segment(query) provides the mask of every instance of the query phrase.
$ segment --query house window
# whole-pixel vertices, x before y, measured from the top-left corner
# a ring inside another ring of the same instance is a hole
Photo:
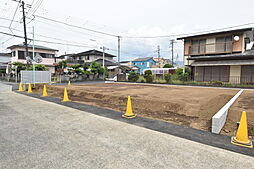
[[[16,55],[16,51],[12,51],[12,56],[15,57]]]
[[[199,40],[193,40],[192,43],[192,53],[195,54],[201,54],[205,53],[206,43],[206,39],[201,39]]]
[[[216,40],[216,52],[230,52],[232,49],[232,36],[227,36],[225,37],[217,37]]]
[[[141,64],[140,62],[140,65],[144,65],[143,61]]]
[[[18,59],[26,59],[25,56],[25,55],[24,51],[18,51]]]
[[[147,67],[150,67],[150,62],[147,62]]]

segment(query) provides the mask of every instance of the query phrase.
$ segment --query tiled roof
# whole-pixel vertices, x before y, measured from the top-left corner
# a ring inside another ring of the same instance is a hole
[[[38,45],[34,45],[34,48],[37,49],[41,49],[55,51],[59,51],[57,49],[53,49],[48,47]],[[25,45],[23,44],[16,44],[18,45],[13,45],[7,48],[8,49],[12,49],[17,47],[21,47],[25,48]],[[28,43],[28,48],[33,48],[33,45],[29,44]]]
[[[135,61],[133,62],[138,61],[146,61],[153,58],[154,57],[145,57],[143,58],[138,58],[132,61]]]

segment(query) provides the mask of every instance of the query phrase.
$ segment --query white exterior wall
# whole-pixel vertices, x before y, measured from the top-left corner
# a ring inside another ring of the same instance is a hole
[[[92,62],[98,59],[103,59],[103,57],[102,56],[94,55],[90,55],[89,58],[89,60],[86,59],[85,56],[81,56],[81,60],[84,60],[86,62]],[[104,59],[106,60],[113,61],[113,58],[111,57],[106,57],[105,55]]]
[[[54,62],[55,64],[55,58],[42,58],[42,62],[40,63],[34,63],[37,64],[41,64],[46,66],[51,72],[51,73],[55,73]],[[18,51],[25,51],[25,49],[21,47],[17,47],[17,48],[12,49],[12,53],[13,51],[15,52],[15,56],[12,56],[11,59],[11,63],[18,62],[22,62],[20,63],[26,64],[26,60],[24,59],[18,59]],[[56,51],[47,50],[39,49],[35,49],[34,52],[41,53],[49,54],[53,54],[56,55]],[[59,63],[57,62],[64,60],[62,59],[56,59],[56,63]],[[31,50],[29,47],[28,52],[32,52],[32,48]]]

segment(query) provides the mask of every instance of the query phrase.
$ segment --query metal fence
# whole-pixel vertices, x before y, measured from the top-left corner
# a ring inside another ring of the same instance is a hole
[[[16,82],[20,82],[20,75],[11,74],[1,73],[0,75],[0,79],[1,81]]]
[[[25,84],[28,83],[51,83],[51,72],[49,71],[21,71],[21,83]]]
[[[210,76],[196,76],[198,75],[194,76],[193,81],[202,82],[203,82],[220,81],[225,83],[236,84],[254,84],[254,75],[252,76],[214,76],[216,75]]]

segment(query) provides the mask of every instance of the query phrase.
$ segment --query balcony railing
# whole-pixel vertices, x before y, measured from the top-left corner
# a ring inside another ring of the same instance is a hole
[[[198,55],[213,54],[228,53],[232,53],[233,49],[232,51],[233,46],[231,41],[229,42],[217,43],[203,44],[193,45],[189,47],[189,51],[190,55]]]

